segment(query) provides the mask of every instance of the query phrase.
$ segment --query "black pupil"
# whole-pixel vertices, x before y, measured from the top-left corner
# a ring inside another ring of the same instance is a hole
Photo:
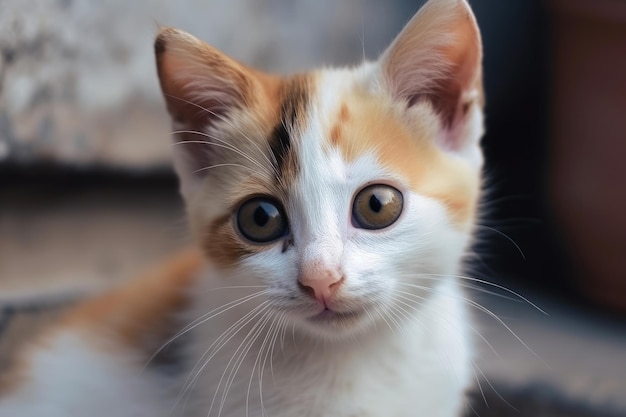
[[[266,205],[266,204],[261,203],[254,212],[254,221],[257,226],[262,227],[266,226],[266,225],[270,218]]]
[[[378,197],[376,195],[372,195],[370,198],[369,202],[369,206],[372,211],[376,213],[380,212],[382,208],[382,204]]]

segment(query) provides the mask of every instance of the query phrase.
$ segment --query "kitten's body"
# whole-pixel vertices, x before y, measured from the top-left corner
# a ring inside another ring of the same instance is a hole
[[[478,143],[482,130],[481,51],[479,35],[470,9],[463,0],[431,0],[377,62],[348,70],[326,70],[284,79],[259,73],[233,61],[187,34],[168,28],[161,33],[156,44],[159,75],[177,134],[176,164],[193,231],[208,261],[195,253],[185,254],[157,273],[77,309],[28,356],[0,403],[0,415],[185,416],[399,416],[454,416],[460,412],[471,373],[471,352],[463,299],[455,279],[472,234],[480,183],[481,158]]]
[[[239,369],[221,415],[225,417],[261,416],[261,391],[266,415],[279,417],[308,416],[455,416],[463,405],[463,393],[470,376],[469,354],[463,307],[457,302],[461,296],[450,280],[438,297],[433,297],[424,308],[431,320],[427,328],[423,322],[406,322],[400,329],[383,326],[354,339],[332,343],[324,342],[292,332],[291,328],[276,334],[267,330],[261,333]],[[231,339],[209,363],[209,367],[196,382],[190,399],[183,398],[170,414],[181,388],[190,374],[188,368],[172,375],[161,370],[141,369],[148,359],[143,350],[127,341],[111,338],[110,330],[98,335],[71,317],[67,321],[74,324],[55,331],[30,358],[28,366],[22,370],[31,373],[26,384],[16,375],[16,385],[1,405],[0,416],[35,416],[60,417],[88,415],[92,417],[126,416],[157,417],[173,415],[206,416],[225,366],[241,346],[247,331]],[[203,340],[215,341],[228,326],[240,319],[241,313],[233,310],[213,326],[207,326],[186,340],[191,365],[204,354],[210,344],[199,342]],[[207,297],[197,299],[199,312],[206,314],[205,302],[223,305],[223,295],[208,290]],[[108,316],[79,310],[103,330],[113,325]],[[208,288],[198,280],[191,281],[191,291],[205,292]],[[135,304],[141,294],[128,293],[119,300]],[[217,391],[214,414],[219,409],[223,391]],[[259,367],[264,368],[263,385],[259,384]],[[273,338],[262,348],[268,334]]]

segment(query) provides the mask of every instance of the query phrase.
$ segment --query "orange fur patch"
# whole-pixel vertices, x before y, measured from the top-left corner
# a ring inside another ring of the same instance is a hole
[[[348,99],[338,113],[335,124],[330,128],[329,141],[340,150],[347,160],[353,160],[368,152],[374,152],[384,166],[407,180],[412,190],[419,194],[439,200],[446,206],[455,224],[462,228],[469,227],[474,217],[479,193],[479,176],[470,169],[464,162],[445,153],[434,142],[439,123],[434,114],[427,109],[414,115],[414,121],[408,123],[400,114],[405,109],[394,109],[390,103],[381,103],[380,99],[356,94]]]
[[[333,145],[338,146],[341,141],[342,129],[343,125],[349,121],[350,117],[349,111],[347,106],[344,102],[341,107],[339,113],[339,117],[338,115],[337,121],[332,128],[329,136],[330,140]]]
[[[94,343],[96,348],[108,349],[122,346],[140,351],[149,356],[177,331],[175,316],[188,306],[190,289],[203,262],[202,256],[197,250],[190,248],[136,280],[119,289],[84,303],[71,310],[52,327],[42,334],[30,345],[20,352],[8,371],[0,376],[0,397],[10,395],[26,383],[31,369],[31,356],[38,351],[52,346],[55,338],[61,331],[77,331],[87,335],[87,341]],[[113,342],[105,346],[103,342]]]
[[[61,322],[57,330],[73,328],[89,333],[95,333],[105,336],[96,343],[111,337],[125,346],[135,348],[150,355],[178,329],[174,328],[176,316],[188,306],[191,287],[203,262],[201,254],[196,249],[188,249],[164,264],[159,266],[139,279],[115,291],[81,305],[71,311]]]
[[[203,249],[209,258],[217,265],[224,268],[231,267],[241,258],[258,252],[264,248],[263,246],[246,244],[237,234],[232,223],[232,216],[230,213],[213,221],[208,227],[209,232],[201,243]]]

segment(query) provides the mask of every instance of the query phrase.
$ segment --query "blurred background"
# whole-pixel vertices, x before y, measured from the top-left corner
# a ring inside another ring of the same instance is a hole
[[[183,28],[247,64],[269,71],[285,73],[328,64],[349,64],[377,57],[424,1],[307,0],[181,0],[92,1],[84,0],[1,0],[0,5],[0,373],[25,339],[50,322],[73,301],[124,282],[164,255],[189,243],[182,205],[169,161],[169,124],[155,75],[152,42],[159,24]],[[476,342],[480,353],[468,416],[626,416],[626,109],[626,0],[470,0],[482,30],[485,50],[485,85],[487,94],[486,197],[470,275],[517,292],[530,302],[488,284],[471,296],[499,317],[501,322],[482,310],[475,311],[481,338]]]

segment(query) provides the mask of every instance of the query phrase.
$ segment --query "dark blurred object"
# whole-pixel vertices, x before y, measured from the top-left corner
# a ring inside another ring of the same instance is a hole
[[[552,136],[550,154],[549,185],[552,206],[556,220],[561,229],[565,249],[569,252],[575,279],[584,294],[606,307],[626,313],[626,35],[626,0],[551,0],[553,38],[552,109]]]
[[[466,413],[466,417],[625,417],[621,410],[615,410],[610,407],[596,407],[590,406],[584,402],[565,398],[563,394],[553,387],[539,383],[532,383],[522,387],[516,387],[498,386],[497,391],[491,388],[484,380],[483,382],[487,388],[482,392],[470,392],[471,406]],[[503,402],[503,397],[507,399]]]
[[[545,0],[470,0],[483,35],[484,51],[484,83],[487,97],[486,114],[486,133],[483,142],[486,158],[484,212],[479,229],[480,239],[475,250],[484,263],[475,267],[476,273],[488,280],[515,288],[531,285],[551,294],[570,295],[568,277],[562,270],[567,261],[560,253],[544,199],[547,144],[550,140],[548,134],[548,62],[551,54]]]

